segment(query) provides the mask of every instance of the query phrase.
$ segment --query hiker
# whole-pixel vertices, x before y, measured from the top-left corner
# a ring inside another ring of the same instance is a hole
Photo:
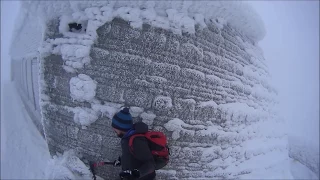
[[[135,134],[142,134],[148,132],[148,127],[144,122],[140,122],[133,124],[133,120],[128,108],[124,108],[124,109],[114,115],[112,119],[112,127],[117,135],[121,140],[122,155],[118,159],[114,161],[114,166],[122,166],[122,171],[119,175],[121,179],[126,180],[154,180],[156,175],[155,170],[155,162],[152,154],[150,149],[148,145],[148,140],[144,137],[135,137],[132,143],[133,149],[130,153],[129,141],[130,137]]]

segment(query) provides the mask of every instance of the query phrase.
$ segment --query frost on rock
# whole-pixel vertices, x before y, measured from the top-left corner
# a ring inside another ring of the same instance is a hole
[[[201,80],[205,79],[205,77],[204,73],[201,72],[193,69],[183,68],[181,70],[181,74],[186,77],[197,80]]]
[[[119,108],[123,105],[121,104],[112,103],[108,102],[104,102],[104,105],[102,105],[99,103],[92,103],[91,105],[93,110],[97,112],[97,113],[101,113],[102,116],[105,116],[109,118],[109,120],[110,118],[111,120],[115,113],[116,113],[121,109]]]
[[[217,106],[216,102],[212,101],[205,101],[207,102],[202,102],[197,106],[202,107],[209,106],[213,107],[217,107],[218,105]]]
[[[79,58],[83,58],[89,55],[90,49],[91,48],[86,46],[80,45],[73,45],[63,44],[61,47],[61,52],[62,58],[71,60]]]
[[[132,117],[137,117],[142,113],[144,112],[144,109],[140,107],[130,107],[129,111],[130,109],[130,115],[131,113]]]
[[[90,52],[90,47],[89,47],[82,45],[72,45],[64,44],[62,45],[61,46],[61,52],[62,58],[66,61],[66,65],[78,69],[83,68],[84,63],[85,64],[87,64],[90,62],[90,58],[88,57]]]
[[[62,154],[55,155],[51,160],[50,159],[46,168],[46,179],[68,179],[73,180],[80,179],[84,180],[87,179],[91,179],[92,175],[92,174],[89,169],[76,155],[75,151],[72,150],[66,151],[61,155]],[[101,179],[103,178],[98,178]]]
[[[180,136],[180,132],[182,129],[182,127],[181,126],[185,123],[182,120],[178,119],[174,119],[170,121],[163,126],[169,131],[172,131],[173,132],[172,137],[173,140],[177,140]]]
[[[162,84],[162,83],[166,83],[167,81],[167,79],[162,77],[156,76],[147,76],[147,77],[150,82]]]
[[[206,75],[206,79],[208,83],[209,82],[215,85],[222,85],[222,80],[218,77],[214,75]]]
[[[75,69],[69,66],[67,66],[63,65],[63,69],[67,72],[71,73],[75,73],[76,72]]]
[[[33,6],[35,10],[31,11],[37,15],[41,15],[42,18],[47,19],[53,18],[53,16],[57,16],[65,14],[72,14],[72,16],[67,16],[60,19],[65,23],[58,28],[62,31],[66,30],[65,24],[72,20],[78,22],[87,21],[96,21],[92,23],[95,24],[93,29],[86,33],[95,38],[96,36],[94,29],[97,29],[96,25],[103,24],[110,21],[116,17],[120,17],[128,21],[133,28],[141,28],[143,23],[147,23],[156,27],[160,27],[171,31],[177,34],[184,32],[192,34],[195,33],[195,26],[205,27],[209,23],[213,23],[221,27],[228,24],[237,29],[255,41],[262,40],[266,33],[265,28],[260,16],[255,11],[248,3],[244,2],[197,1],[176,1],[172,3],[157,1],[144,1],[139,3],[108,2],[104,2],[98,3],[97,1],[83,2],[79,1],[70,3],[66,2],[58,4],[53,2],[42,1],[44,2],[32,2],[26,5],[29,6]],[[22,6],[26,6],[25,2]]]
[[[217,17],[215,21],[213,21],[215,25],[218,25],[216,26],[220,29],[223,29],[223,26],[227,24],[227,21],[224,19],[220,17],[218,19]]]
[[[200,49],[194,45],[190,43],[185,43],[181,45],[181,52],[189,61],[194,62],[201,60],[202,60],[203,56],[203,52],[202,49]]]
[[[195,14],[194,16],[195,24],[199,24],[200,28],[202,29],[206,27],[207,27],[207,26],[204,20],[204,15],[202,14]]]
[[[179,139],[181,135],[194,136],[196,132],[196,130],[201,130],[205,129],[205,126],[201,125],[193,125],[187,124],[183,121],[181,119],[175,118],[164,124],[164,127],[169,131],[173,132],[172,135],[172,139],[175,140]]]
[[[87,108],[77,107],[73,108],[69,107],[65,107],[68,108],[66,109],[74,113],[74,121],[78,124],[83,126],[84,129],[87,125],[88,126],[93,123],[98,119],[98,115],[100,115],[95,110]]]
[[[153,105],[156,110],[167,110],[171,108],[172,106],[172,99],[170,97],[162,96],[157,96],[154,100]]]
[[[187,33],[194,34],[195,32],[195,23],[194,19],[190,18],[189,16],[184,13],[180,13],[175,9],[167,9],[166,12],[167,13],[170,24],[171,27],[175,29],[176,29],[177,34],[182,34],[182,31],[185,32],[189,32]],[[179,32],[180,30],[181,32]]]
[[[156,117],[156,115],[154,113],[150,112],[142,112],[144,113],[140,114],[140,118],[141,117],[143,122],[147,124],[148,126],[152,126],[153,124],[153,122]]]
[[[96,89],[97,83],[88,76],[84,74],[80,74],[76,77],[71,78],[70,83],[70,89],[71,97],[76,100],[80,102],[88,101],[88,102],[92,101],[96,94]]]
[[[217,107],[220,109],[225,112],[226,112],[225,117],[227,120],[236,121],[244,121],[253,122],[262,121],[267,119],[269,115],[265,112],[261,110],[250,107],[245,103],[230,103],[226,104],[221,104]]]

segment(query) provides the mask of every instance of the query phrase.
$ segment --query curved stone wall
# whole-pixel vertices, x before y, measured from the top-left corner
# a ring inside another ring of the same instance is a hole
[[[259,151],[249,149],[249,142],[262,137],[279,138],[283,135],[258,130],[276,117],[270,106],[275,103],[272,96],[277,92],[267,83],[268,73],[261,51],[253,45],[251,40],[225,24],[222,29],[212,24],[203,29],[197,28],[194,35],[187,34],[177,35],[169,31],[144,24],[142,29],[134,29],[124,20],[117,18],[99,27],[97,31],[98,38],[90,50],[90,63],[85,64],[83,68],[72,71],[67,71],[61,67],[66,63],[62,55],[51,54],[45,57],[42,62],[43,74],[43,93],[49,97],[42,97],[42,107],[46,136],[51,153],[62,152],[71,148],[79,150],[86,159],[97,160],[113,160],[120,154],[118,140],[115,136],[110,126],[112,114],[122,105],[130,105],[135,121],[145,121],[151,129],[164,131],[168,136],[172,153],[170,163],[165,169],[158,172],[160,178],[166,179],[197,178],[207,179],[218,178],[233,178],[251,172],[250,168],[241,168],[241,164],[254,157],[272,150],[256,146]],[[89,101],[77,99],[70,94],[71,88],[71,79],[77,77],[81,79],[85,75],[96,84],[94,100]],[[47,25],[52,32],[47,34],[47,38],[56,39],[60,37],[58,30],[59,21],[54,20]],[[117,176],[116,170],[112,167],[103,167],[98,169],[98,174],[108,179]],[[93,115],[97,119],[84,126],[81,122],[81,118],[90,119]],[[286,149],[282,145],[275,144],[271,149]],[[73,121],[77,117],[79,121]]]

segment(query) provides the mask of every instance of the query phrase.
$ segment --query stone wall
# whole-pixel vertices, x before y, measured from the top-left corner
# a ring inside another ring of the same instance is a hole
[[[223,163],[216,165],[208,165],[216,159],[226,159],[224,155],[228,146],[234,147],[240,147],[244,140],[237,136],[237,132],[231,128],[242,126],[250,126],[262,119],[249,120],[246,116],[237,117],[237,121],[230,122],[230,118],[224,110],[215,106],[201,106],[201,102],[214,101],[217,105],[238,102],[246,103],[251,107],[264,109],[268,111],[269,105],[273,100],[267,97],[256,95],[253,89],[257,83],[270,93],[276,93],[268,84],[257,77],[247,75],[244,71],[245,67],[249,66],[262,76],[268,77],[267,69],[262,58],[252,58],[252,54],[246,51],[246,43],[253,46],[253,42],[227,25],[221,30],[213,24],[204,29],[197,29],[194,35],[186,34],[176,35],[171,32],[144,24],[142,30],[134,29],[124,20],[116,18],[110,23],[106,23],[97,30],[98,38],[90,51],[91,63],[73,73],[67,72],[61,66],[65,63],[60,55],[50,55],[44,58],[42,62],[44,82],[43,93],[50,97],[50,102],[41,104],[46,136],[51,154],[62,152],[71,148],[76,149],[87,159],[96,161],[107,160],[114,160],[120,155],[119,142],[111,128],[111,119],[100,114],[98,120],[85,128],[73,121],[74,113],[67,110],[67,107],[81,107],[92,108],[92,104],[73,100],[70,95],[70,79],[80,74],[86,74],[98,83],[95,97],[100,103],[109,102],[128,105],[141,108],[145,114],[156,114],[155,118],[149,121],[150,128],[163,131],[167,134],[172,152],[170,163],[164,170],[158,172],[159,179],[194,178],[229,178],[237,175],[224,170],[228,165]],[[98,169],[98,174],[107,179],[112,179],[117,176],[119,169],[105,166]],[[165,127],[168,122],[175,118],[181,119],[185,123],[178,132]],[[55,33],[47,34],[46,38],[52,39],[62,37],[58,32],[59,22],[54,20],[47,25]],[[199,132],[209,127],[219,127],[219,132],[229,132],[228,136],[209,134],[205,136]],[[243,150],[226,153],[240,163],[247,159]],[[206,158],[202,148],[213,149]],[[143,120],[143,115],[135,117],[135,121]]]

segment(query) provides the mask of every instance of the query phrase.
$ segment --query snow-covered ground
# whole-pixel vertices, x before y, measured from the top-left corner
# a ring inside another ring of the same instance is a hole
[[[66,152],[62,155],[55,156],[51,158],[46,141],[45,141],[28,115],[27,112],[13,83],[1,83],[1,97],[1,164],[1,179],[88,179],[92,176],[87,166],[76,156],[74,151],[70,151]]]
[[[51,160],[46,142],[42,137],[34,125],[29,117],[13,84],[14,83],[2,84],[2,88],[1,117],[1,179],[58,179],[68,177],[72,179],[79,178],[84,179],[90,177],[88,170],[80,160],[74,157],[72,153],[68,152]],[[318,179],[316,175],[305,166],[298,162],[288,157],[285,161],[279,162],[276,165],[262,171],[252,173],[242,177],[246,179],[266,178],[269,179],[279,178],[284,179]],[[85,171],[85,176],[80,176],[75,173],[80,171],[83,174]],[[289,166],[291,173],[286,170]],[[259,161],[262,163],[263,159]]]
[[[28,115],[18,94],[17,91],[12,83],[1,84],[2,93],[1,104],[1,179],[45,179],[45,168],[50,157],[47,144],[37,129]]]
[[[289,144],[288,142],[289,148],[289,157],[290,157],[303,164],[306,166],[315,173],[319,178],[319,143],[314,143],[316,142],[309,141],[304,137],[295,136],[291,135],[290,137],[289,135]]]
[[[291,173],[295,180],[296,179],[319,179],[314,172],[313,172],[305,166],[299,162],[290,158],[290,165]]]

